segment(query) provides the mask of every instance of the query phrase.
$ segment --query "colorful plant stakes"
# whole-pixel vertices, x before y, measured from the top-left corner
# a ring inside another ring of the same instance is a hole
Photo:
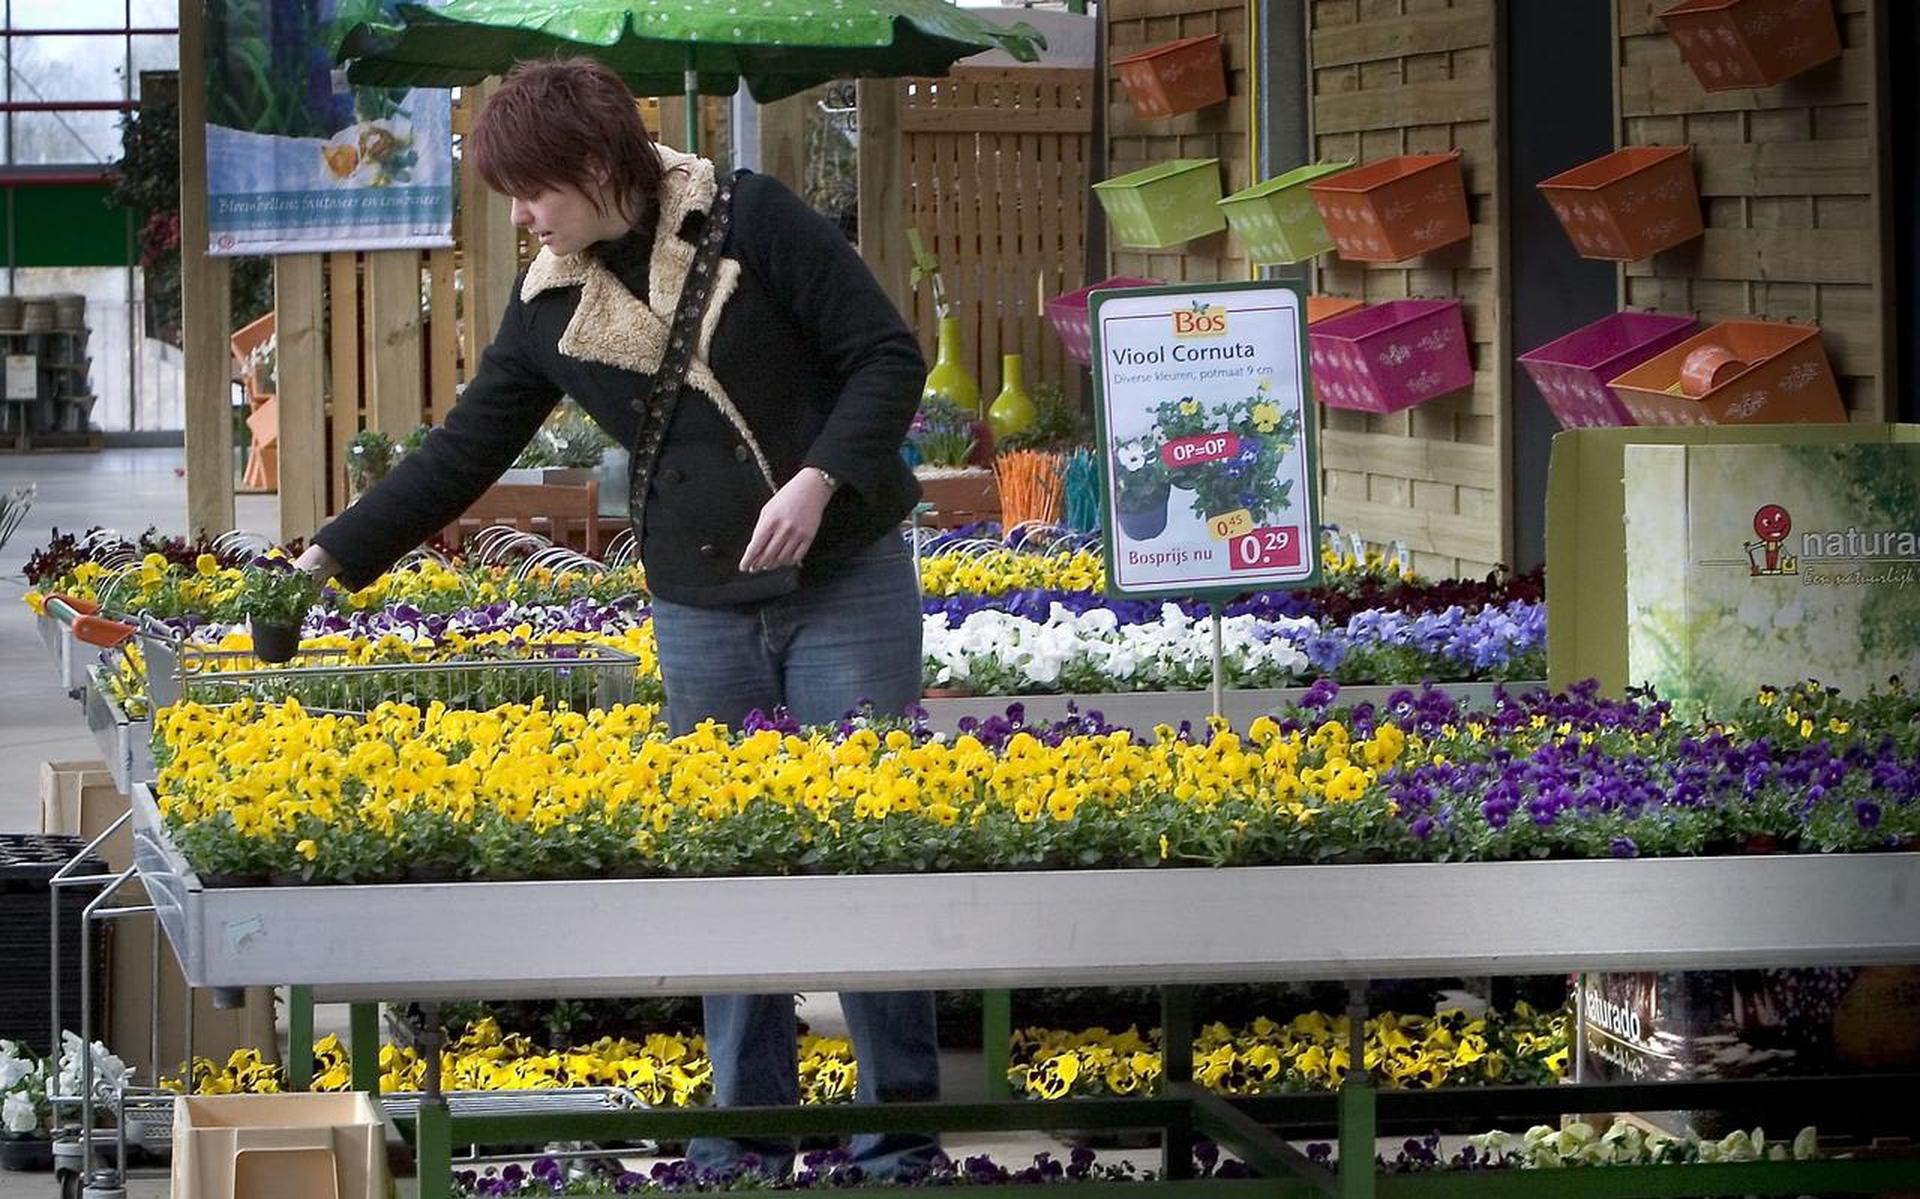
[[[1373,163],[1306,184],[1321,212],[1326,227],[1344,260],[1394,263],[1470,238],[1471,232],[1459,151],[1441,154],[1405,155]]]
[[[1220,34],[1207,34],[1174,41],[1114,60],[1113,65],[1138,116],[1144,120],[1161,119],[1225,102],[1228,97]]]
[[[1473,371],[1466,341],[1461,303],[1456,300],[1394,300],[1324,321],[1309,331],[1311,370],[1318,398],[1326,405],[1376,413],[1391,413],[1472,385]]]
[[[1634,262],[1702,235],[1704,225],[1688,147],[1629,146],[1542,181],[1539,186],[1581,257]]]
[[[1710,92],[1748,88],[1766,88],[1838,57],[1843,52],[1832,0],[1685,0],[1658,14],[1703,88]]]
[[[1331,296],[1314,294],[1307,297],[1307,322],[1310,327],[1324,321],[1365,307],[1365,301],[1350,297]]]
[[[1114,240],[1121,245],[1139,248],[1166,248],[1225,229],[1226,220],[1217,203],[1222,198],[1218,158],[1199,159],[1177,159],[1150,166],[1092,185],[1107,215]]]
[[[1099,290],[1161,285],[1158,280],[1115,276],[1051,298],[1045,303],[1045,313],[1070,359],[1084,365],[1091,363],[1091,334],[1089,302],[1092,293]]]
[[[1610,380],[1685,339],[1697,329],[1697,321],[1687,316],[1652,313],[1623,312],[1612,314],[1518,357],[1552,411],[1564,428],[1625,426],[1636,423],[1625,404],[1608,388]]]
[[[1638,425],[1766,424],[1846,422],[1847,414],[1816,326],[1753,320],[1731,320],[1718,323],[1612,379],[1611,387]],[[1696,351],[1713,347],[1724,348],[1743,369],[1714,376],[1722,381],[1690,396],[1682,380],[1683,369]]]
[[[1246,246],[1250,260],[1256,263],[1296,263],[1333,248],[1334,243],[1305,184],[1350,169],[1351,163],[1305,165],[1222,199],[1219,204],[1234,232]]]

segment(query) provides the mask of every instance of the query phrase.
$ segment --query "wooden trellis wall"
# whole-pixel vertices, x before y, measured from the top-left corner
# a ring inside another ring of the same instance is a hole
[[[1887,97],[1879,85],[1885,4],[1911,0],[1837,0],[1843,58],[1764,91],[1705,92],[1656,15],[1668,0],[1617,0],[1619,116],[1622,144],[1692,145],[1707,227],[1703,238],[1623,269],[1621,299],[1628,307],[1697,313],[1706,321],[1753,315],[1818,322],[1848,410],[1855,420],[1890,420],[1899,407],[1891,381],[1896,349],[1891,329],[1889,194],[1883,171],[1889,161]]]
[[[1079,370],[1066,357],[1044,318],[1043,299],[1084,285],[1086,206],[1091,202],[1088,154],[1096,82],[1088,70],[1043,68],[957,68],[949,77],[876,82],[862,87],[887,89],[897,131],[867,128],[875,102],[863,100],[862,147],[897,137],[897,144],[862,159],[862,171],[896,172],[898,187],[891,198],[863,177],[861,247],[882,274],[911,262],[904,230],[917,227],[927,251],[939,259],[942,285],[960,323],[963,348],[986,405],[999,390],[1003,354],[1022,354],[1026,384],[1055,382],[1072,398],[1080,394]],[[930,285],[906,293],[895,288],[931,362],[938,324]],[[877,191],[888,204],[875,212],[865,201]]]
[[[1247,3],[1216,0],[1108,0],[1105,10],[1108,75],[1106,91],[1106,177],[1112,177],[1174,158],[1220,158],[1224,196],[1254,183],[1250,128],[1253,103]],[[1212,33],[1221,34],[1227,76],[1228,102],[1167,119],[1141,120],[1110,64],[1116,59],[1174,40]],[[1112,246],[1109,273],[1168,282],[1245,280],[1251,277],[1250,266],[1237,240],[1223,232],[1160,251]]]
[[[1325,255],[1316,271],[1317,291],[1375,301],[1409,297],[1462,299],[1476,378],[1471,389],[1386,416],[1322,407],[1323,518],[1374,541],[1402,540],[1412,552],[1416,568],[1429,575],[1476,575],[1509,558],[1512,545],[1510,444],[1505,262],[1500,210],[1501,172],[1496,0],[1313,0],[1308,9],[1312,143],[1318,160],[1366,162],[1401,154],[1461,151],[1472,226],[1471,240],[1404,263],[1358,265]]]

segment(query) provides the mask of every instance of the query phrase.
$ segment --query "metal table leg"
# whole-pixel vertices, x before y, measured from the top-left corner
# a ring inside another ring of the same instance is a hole
[[[1368,1015],[1367,984],[1362,981],[1349,984],[1349,1068],[1340,1091],[1338,1138],[1339,1149],[1338,1176],[1341,1199],[1373,1199],[1376,1190],[1375,1149],[1377,1118],[1375,1089],[1365,1064],[1365,1023]]]

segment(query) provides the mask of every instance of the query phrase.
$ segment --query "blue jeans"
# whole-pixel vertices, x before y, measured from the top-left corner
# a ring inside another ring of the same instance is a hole
[[[749,606],[704,609],[655,600],[653,617],[670,727],[679,734],[710,718],[737,725],[748,712],[785,706],[804,725],[835,721],[866,700],[880,713],[898,713],[919,699],[922,670],[920,594],[903,538],[893,533],[792,594]],[[706,1036],[719,1106],[797,1104],[797,1024],[792,995],[711,995],[704,998]],[[938,1097],[938,1054],[931,992],[842,993],[841,999],[858,1059],[859,1102],[930,1101]],[[938,1149],[936,1138],[916,1134],[863,1134],[853,1139],[852,1158],[870,1174],[886,1177],[923,1167]],[[689,1145],[689,1158],[709,1170],[739,1169],[746,1154],[759,1157],[758,1169],[777,1177],[790,1170],[795,1150],[791,1141],[698,1138]]]

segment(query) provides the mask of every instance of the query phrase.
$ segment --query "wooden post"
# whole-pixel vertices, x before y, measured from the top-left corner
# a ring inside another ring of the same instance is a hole
[[[808,113],[821,94],[821,89],[811,89],[800,94],[761,107],[759,113],[759,172],[775,177],[797,192],[803,187],[806,158],[805,132]]]
[[[452,247],[428,251],[429,295],[429,392],[426,422],[437,425],[444,421],[454,402],[458,345],[455,311],[455,251]]]
[[[184,356],[184,412],[188,534],[225,532],[233,527],[235,522],[230,333],[230,268],[227,260],[208,256],[204,48],[204,18],[199,3],[182,4],[180,19],[180,86],[181,254]]]
[[[381,431],[397,441],[421,423],[425,414],[421,360],[420,260],[418,250],[378,251],[366,255],[366,327],[368,428]]]
[[[360,430],[360,294],[357,256],[352,250],[328,254],[330,333],[330,396],[328,408],[331,432],[330,513],[344,509],[348,503],[347,468],[349,445]]]
[[[324,372],[326,344],[323,332],[323,256],[317,253],[281,255],[275,259],[275,302],[278,374],[277,385],[279,464],[279,540],[310,538],[326,516],[327,489]]]
[[[909,268],[910,254],[906,239],[903,188],[903,146],[900,126],[899,81],[862,79],[857,82],[858,136],[857,164],[858,182],[859,246],[862,257],[902,314],[910,312]]]
[[[484,347],[490,344],[505,310],[518,269],[517,235],[511,223],[508,199],[489,189],[473,170],[460,171],[460,203],[457,238],[462,251],[461,282],[464,293],[463,337],[468,378],[477,370]],[[472,114],[477,114],[488,95],[497,88],[499,81],[493,78],[464,91]]]

